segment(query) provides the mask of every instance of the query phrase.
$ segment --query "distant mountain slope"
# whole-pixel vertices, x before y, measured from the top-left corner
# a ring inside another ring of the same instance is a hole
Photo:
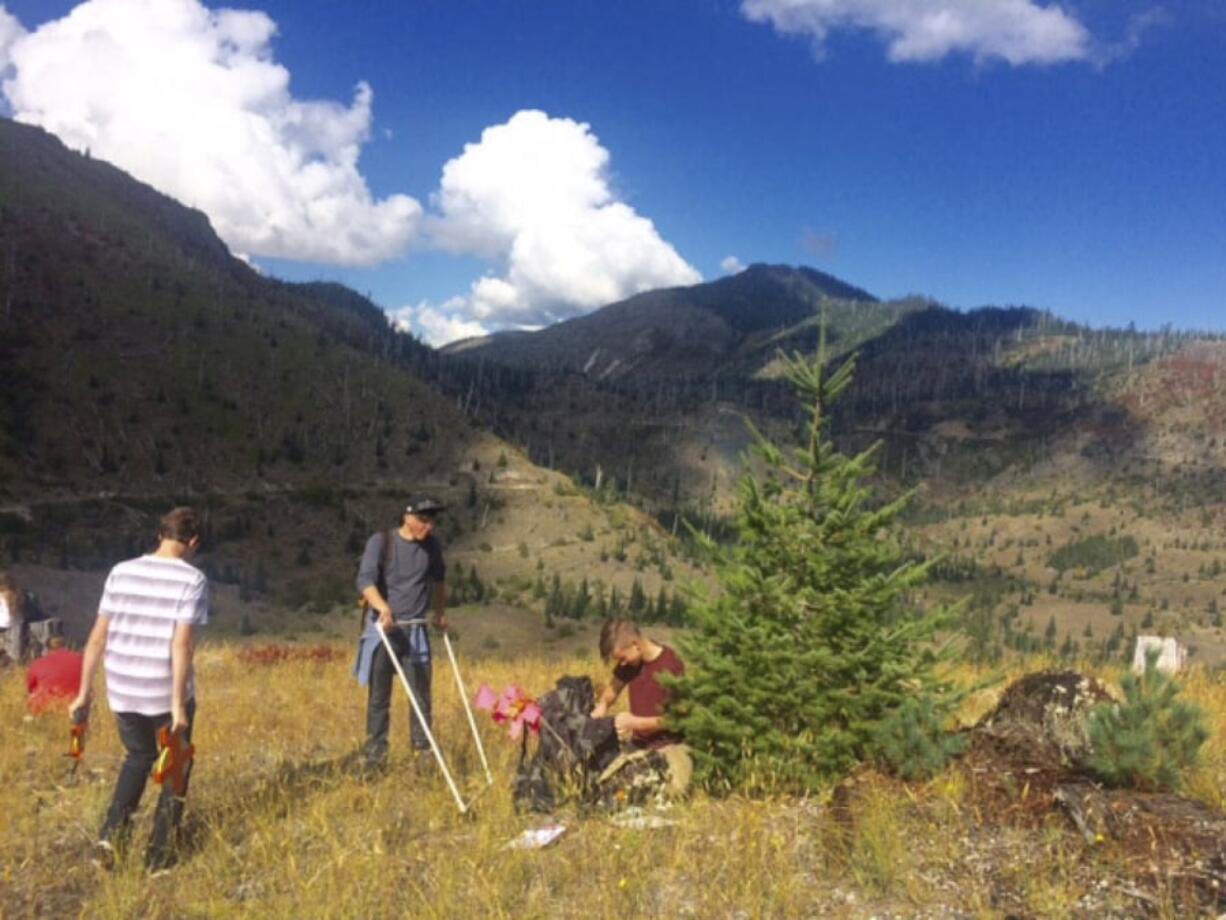
[[[822,302],[831,302],[841,313],[839,325],[849,336],[875,334],[898,318],[899,310],[878,307],[876,299],[867,292],[813,269],[757,264],[731,277],[697,285],[646,292],[534,333],[511,332],[457,343],[444,350],[450,354],[477,357],[512,366],[581,371],[594,378],[616,378],[634,374],[685,376],[716,374],[763,364],[773,352],[773,339],[795,326],[810,326]]]
[[[1090,329],[1035,309],[987,307],[963,312],[918,297],[885,302],[811,269],[756,265],[735,276],[701,285],[650,292],[537,332],[498,335],[448,348],[454,378],[467,380],[466,399],[503,436],[523,446],[536,461],[556,464],[591,483],[611,480],[662,507],[715,507],[728,499],[747,441],[743,418],[784,434],[798,419],[794,397],[780,380],[778,354],[816,349],[820,315],[825,314],[829,352],[836,362],[855,351],[860,362],[853,386],[832,412],[835,434],[848,450],[883,440],[882,467],[906,483],[933,478],[953,487],[972,486],[1004,472],[1032,469],[1071,451],[1084,458],[1089,476],[1109,475],[1155,421],[1133,415],[1119,393],[1149,360],[1178,352],[1197,340],[1197,335]]]
[[[268,279],[228,253],[202,213],[187,208],[105,163],[75,153],[39,129],[0,119],[0,489],[159,484],[168,488],[333,474],[351,479],[401,473],[444,464],[473,434],[471,423],[447,400],[405,369],[425,347],[389,329],[384,311],[338,284],[288,284]]]

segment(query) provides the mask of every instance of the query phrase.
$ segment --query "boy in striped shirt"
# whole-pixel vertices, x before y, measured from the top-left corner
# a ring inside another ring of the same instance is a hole
[[[182,507],[170,511],[160,522],[158,548],[153,553],[115,565],[107,578],[96,621],[85,649],[80,693],[70,706],[70,717],[91,703],[93,679],[100,661],[104,661],[108,699],[126,755],[97,843],[103,862],[112,863],[115,845],[121,843],[158,755],[158,729],[183,730],[190,741],[195,705],[192,666],[194,628],[208,623],[208,581],[202,572],[188,563],[200,546],[201,522],[194,509]],[[146,861],[151,869],[163,869],[171,863],[173,842],[182,814],[183,802],[166,782],[157,805]]]

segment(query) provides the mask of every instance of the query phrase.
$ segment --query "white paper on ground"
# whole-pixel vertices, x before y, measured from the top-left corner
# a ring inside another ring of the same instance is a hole
[[[524,830],[519,836],[508,842],[505,848],[530,850],[541,849],[549,846],[558,840],[565,832],[567,828],[562,824],[551,824],[537,828]]]
[[[616,827],[634,829],[655,829],[677,825],[678,821],[651,814],[627,814],[613,818],[612,822]]]

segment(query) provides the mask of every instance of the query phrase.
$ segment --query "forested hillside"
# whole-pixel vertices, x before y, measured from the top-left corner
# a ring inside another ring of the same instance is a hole
[[[89,483],[93,488],[120,488],[131,482],[162,482],[168,487],[246,482],[254,477],[288,481],[330,471],[358,477],[418,470],[429,443],[427,466],[438,466],[469,437],[469,425],[446,401],[397,367],[420,345],[389,330],[382,310],[336,285],[290,285],[265,278],[228,253],[201,213],[187,209],[104,163],[81,157],[37,129],[0,121],[0,242],[4,329],[0,387],[0,486],[51,488]]]
[[[233,585],[255,629],[261,604],[323,611],[351,603],[353,566],[368,534],[395,521],[409,493],[426,489],[452,505],[441,529],[455,565],[455,601],[550,600],[560,615],[635,601],[638,613],[671,609],[671,551],[645,518],[613,503],[596,504],[561,475],[534,467],[520,452],[480,428],[466,411],[464,374],[450,378],[438,354],[390,326],[384,311],[338,284],[289,284],[264,277],[226,250],[204,217],[106,164],[75,153],[39,129],[0,119],[0,557],[51,599],[52,610],[79,620],[89,611],[80,591],[64,593],[58,569],[100,570],[148,544],[157,516],[174,503],[191,502],[207,511],[210,530],[205,566],[218,583]],[[461,394],[443,393],[422,375]]]

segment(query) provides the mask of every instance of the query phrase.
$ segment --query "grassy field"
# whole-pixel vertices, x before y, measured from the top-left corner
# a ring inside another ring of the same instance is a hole
[[[89,864],[89,848],[111,791],[121,755],[110,714],[98,704],[81,772],[69,778],[65,722],[56,714],[26,718],[21,680],[10,672],[0,681],[0,722],[6,726],[0,760],[0,917],[629,917],[867,917],[1128,916],[1128,896],[1095,885],[1113,860],[1110,847],[1091,851],[1058,819],[1036,828],[993,826],[967,806],[966,776],[955,767],[928,783],[905,786],[868,774],[857,785],[849,816],[837,817],[827,798],[752,800],[698,796],[667,811],[665,828],[621,828],[609,817],[560,813],[568,833],[549,850],[509,851],[506,842],[544,819],[514,814],[509,791],[519,747],[478,713],[497,780],[477,801],[474,818],[461,818],[436,771],[417,772],[406,759],[405,701],[396,702],[391,771],[377,780],[360,779],[347,763],[362,738],[364,696],[348,676],[350,646],[333,642],[333,660],[257,665],[242,656],[258,645],[220,639],[199,650],[198,766],[190,796],[183,861],[170,874],[150,879],[136,851],[111,874]],[[471,659],[465,677],[470,687],[518,682],[534,693],[544,692],[561,673],[604,674],[594,655],[560,651],[533,654],[511,653]],[[1187,677],[1187,694],[1210,711],[1214,734],[1189,791],[1220,809],[1226,802],[1226,679],[1196,670]],[[435,680],[439,733],[468,795],[485,785],[450,673],[440,668]],[[970,698],[963,715],[969,721],[991,707],[997,689]],[[135,840],[142,846],[152,795],[147,794]],[[1158,915],[1179,916],[1177,907],[1159,905]],[[955,676],[967,682],[981,676],[967,668]]]

